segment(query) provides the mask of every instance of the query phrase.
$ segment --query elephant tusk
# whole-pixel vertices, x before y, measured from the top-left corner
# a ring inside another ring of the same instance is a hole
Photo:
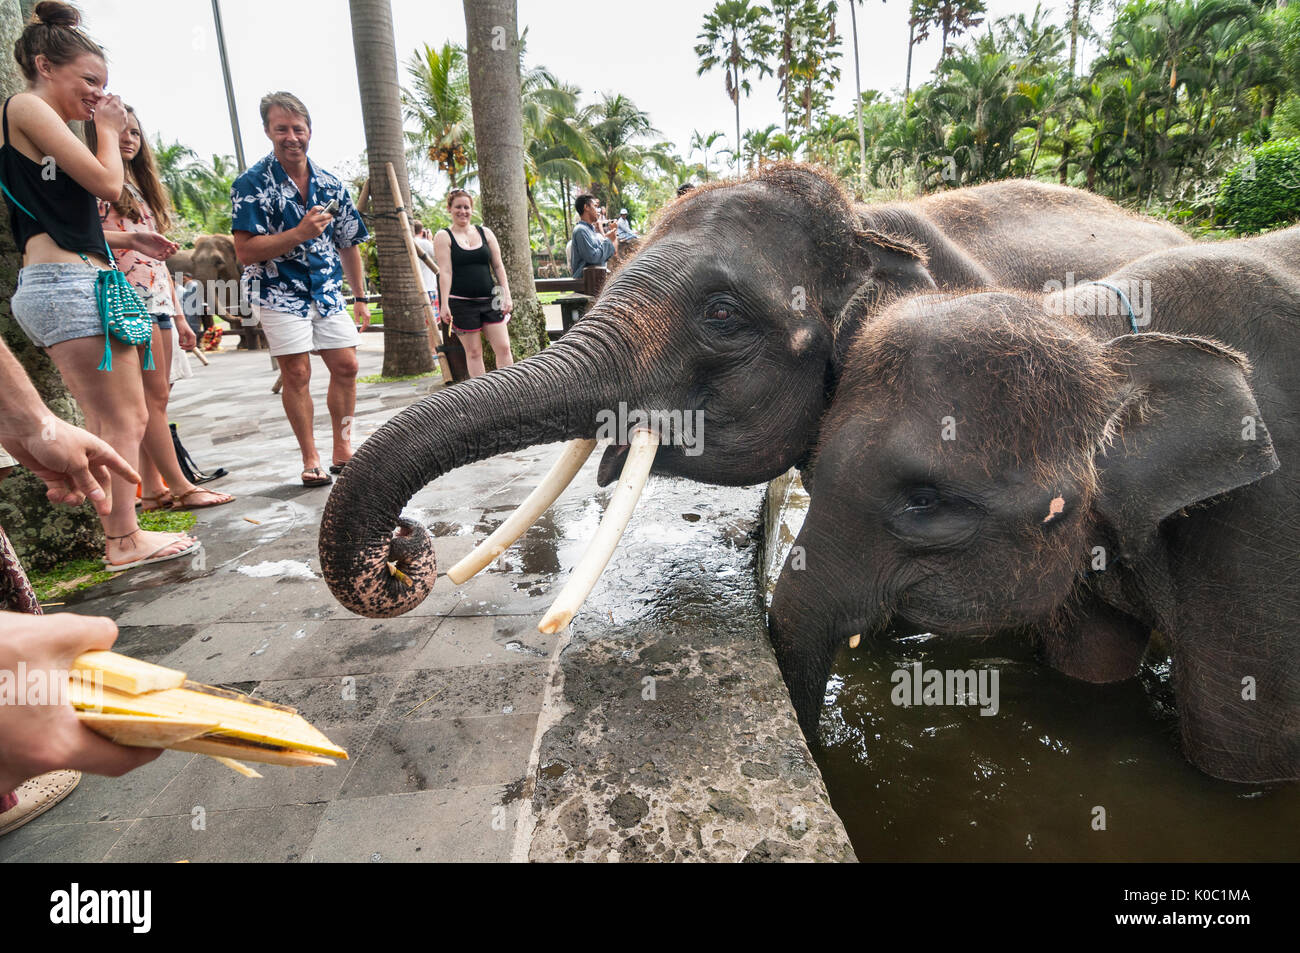
[[[634,432],[618,484],[591,544],[557,599],[537,627],[541,633],[555,633],[566,627],[591,592],[618,545],[644,488],[659,445],[659,435],[647,430],[640,429]]]
[[[511,516],[469,554],[449,569],[446,576],[458,586],[481,571],[515,542],[554,502],[573,480],[596,446],[596,440],[580,439],[568,442],[561,455],[541,482]]]

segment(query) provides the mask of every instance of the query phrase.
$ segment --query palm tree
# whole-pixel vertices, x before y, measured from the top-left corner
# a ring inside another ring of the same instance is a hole
[[[194,151],[179,142],[165,144],[159,135],[152,144],[160,180],[170,194],[174,205],[181,212],[188,208],[201,211],[205,208],[214,183],[212,170],[203,167]],[[229,191],[224,196],[225,203],[229,206]],[[214,165],[218,157],[214,157]]]
[[[760,77],[772,72],[767,60],[773,51],[773,31],[766,21],[769,11],[762,6],[751,6],[749,0],[721,0],[705,18],[695,51],[701,62],[696,75],[701,75],[720,65],[724,67],[726,93],[735,106],[736,156],[738,173],[741,142],[739,101],[742,90],[747,96],[752,89],[746,73],[756,70]]]
[[[416,127],[409,137],[448,177],[453,188],[466,185],[475,162],[468,76],[464,48],[447,41],[439,50],[426,44],[412,55],[406,71],[413,84],[402,91],[403,114]]]
[[[697,130],[693,130],[690,142],[690,155],[701,151],[704,156],[703,168],[705,181],[712,178],[709,163],[709,151],[718,140],[724,136],[723,131],[715,130],[706,135]]]
[[[668,173],[675,172],[676,165],[667,144],[642,145],[635,140],[658,135],[660,131],[651,124],[648,114],[623,95],[605,93],[600,102],[583,111],[590,139],[594,146],[596,155],[590,166],[594,181],[607,203],[607,207],[617,208],[622,201],[622,194],[628,182],[639,177],[643,168],[651,164]]]
[[[521,360],[535,353],[547,345],[545,323],[535,290],[528,232],[528,197],[526,184],[519,41],[515,0],[464,0],[468,73],[482,195],[482,216],[497,237],[514,304],[509,330],[513,350]],[[495,45],[504,33],[504,50]]]
[[[410,207],[401,103],[390,0],[349,0],[353,42],[365,133],[372,201],[390,214],[376,214],[371,217],[378,257],[380,282],[383,289],[384,333],[384,376],[403,376],[430,372],[434,366],[432,351],[425,343],[425,302],[410,264],[399,219],[391,212],[400,206]],[[400,195],[392,195],[386,168],[391,163],[397,175]],[[422,346],[411,346],[418,339]]]
[[[772,140],[778,129],[778,125],[774,123],[761,130],[746,130],[742,140],[744,151],[748,158],[748,167],[752,169],[756,166],[760,167],[767,161],[772,150]]]
[[[858,33],[855,7],[866,0],[849,0],[853,38],[854,71],[855,85],[855,110],[859,147],[860,179],[864,184],[867,176],[866,159],[866,144],[862,108],[862,91],[861,87]]]
[[[833,91],[840,77],[840,70],[836,63],[840,42],[835,23],[838,4],[833,0],[823,5],[815,0],[805,0],[798,12],[795,33],[795,57],[791,65],[789,79],[798,84],[805,135],[812,133],[813,113],[825,107],[829,92]]]
[[[913,17],[916,21],[915,42],[921,42],[928,38],[930,27],[940,28],[942,41],[940,63],[946,60],[950,52],[949,39],[971,30],[983,23],[985,8],[984,0],[914,0],[912,7]]]
[[[547,182],[557,182],[563,194],[563,183],[572,180],[584,181],[591,179],[591,171],[585,163],[594,160],[595,152],[593,145],[577,119],[578,88],[561,84],[544,67],[524,71],[521,90],[525,151],[525,178],[529,207],[542,233],[548,255],[553,255],[553,244],[549,223],[538,204],[538,194]]]

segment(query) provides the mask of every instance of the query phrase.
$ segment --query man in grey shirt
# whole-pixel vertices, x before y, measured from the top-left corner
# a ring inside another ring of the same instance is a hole
[[[571,268],[574,279],[581,278],[586,266],[602,266],[617,252],[618,244],[615,222],[606,222],[604,235],[597,229],[601,219],[599,201],[590,193],[583,193],[576,198],[575,207],[580,220],[574,228],[572,240]]]

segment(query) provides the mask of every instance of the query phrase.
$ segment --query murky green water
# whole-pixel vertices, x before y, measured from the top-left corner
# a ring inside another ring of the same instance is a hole
[[[834,698],[821,720],[823,747],[817,754],[834,804],[862,860],[1129,860],[1162,861],[1254,860],[1293,861],[1300,858],[1300,784],[1240,785],[1211,779],[1189,765],[1180,751],[1165,659],[1146,666],[1141,677],[1119,685],[1097,686],[1071,680],[1036,661],[1031,650],[1009,638],[986,641],[915,637],[868,643],[841,652],[828,693]],[[924,669],[998,669],[999,712],[983,717],[975,705],[901,707],[891,702],[892,674],[919,661]]]

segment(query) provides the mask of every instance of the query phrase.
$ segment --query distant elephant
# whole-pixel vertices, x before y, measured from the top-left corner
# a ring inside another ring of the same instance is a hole
[[[242,316],[247,314],[247,303],[240,290],[242,271],[235,254],[233,239],[229,234],[199,235],[190,253],[190,273],[202,284],[204,300],[210,314],[220,317],[242,336],[240,348],[253,349],[265,346],[261,329],[253,324],[244,325]],[[181,253],[170,261],[172,273],[180,270],[173,262]]]
[[[169,272],[174,276],[181,274],[189,276],[193,275],[193,249],[184,249],[169,257],[166,262]]]
[[[948,192],[907,203],[855,207],[837,183],[807,166],[773,163],[746,180],[699,187],[673,202],[636,254],[611,277],[587,316],[550,348],[517,365],[424,398],[391,420],[363,444],[331,493],[320,526],[322,572],[336,598],[354,613],[386,617],[408,611],[425,598],[437,574],[432,545],[423,528],[398,519],[403,506],[424,485],[455,467],[535,444],[596,435],[598,414],[623,404],[654,413],[703,414],[707,432],[697,455],[669,438],[655,456],[654,471],[716,484],[750,485],[768,480],[807,460],[840,371],[835,345],[891,297],[915,291],[1001,285],[1041,291],[1045,276],[1099,277],[1144,252],[1187,243],[1177,230],[1132,215],[1096,196],[1071,189],[1019,180]],[[629,447],[623,442],[609,447],[599,469],[602,485],[614,479]]]
[[[1254,782],[1300,778],[1300,433],[1300,231],[1299,227],[1261,237],[1171,250],[1142,257],[1099,282],[1038,296],[1008,292],[920,295],[897,301],[858,333],[848,350],[843,381],[828,412],[810,473],[811,505],[774,594],[770,620],[774,648],[804,730],[813,739],[831,665],[839,647],[853,634],[881,635],[896,627],[955,636],[1031,629],[1048,661],[1070,674],[1133,670],[1153,628],[1168,640],[1183,749],[1192,763],[1217,778]],[[1086,614],[1114,617],[1095,628],[1073,617],[1080,597]]]

